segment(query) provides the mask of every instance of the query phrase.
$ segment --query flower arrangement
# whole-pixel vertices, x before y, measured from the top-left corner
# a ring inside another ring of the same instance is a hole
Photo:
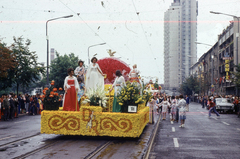
[[[99,106],[106,107],[108,97],[106,97],[107,92],[103,89],[102,88],[101,86],[98,86],[97,89],[88,89],[87,93],[85,93],[85,97],[86,96],[88,97],[81,103],[85,104],[90,103],[91,106]]]
[[[147,86],[145,86],[145,88],[143,90],[143,98],[145,102],[146,100],[146,104],[149,100],[151,100],[153,96],[152,97],[152,93],[151,90],[147,89]]]
[[[42,100],[46,110],[58,110],[59,106],[60,97],[58,91],[62,91],[64,89],[60,88],[58,89],[54,87],[55,82],[54,81],[53,79],[51,82],[51,87],[49,88],[44,88],[43,93],[44,94],[40,96]]]
[[[119,105],[123,106],[124,104],[124,106],[132,104],[137,105],[135,104],[140,104],[144,103],[144,101],[141,95],[140,94],[140,88],[137,82],[130,83],[129,80],[126,84],[126,86],[122,88],[122,89],[118,97],[117,96],[117,100],[119,104]]]

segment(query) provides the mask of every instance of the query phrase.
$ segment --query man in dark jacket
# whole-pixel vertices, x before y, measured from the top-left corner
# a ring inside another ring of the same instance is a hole
[[[10,108],[10,104],[8,99],[5,93],[3,96],[4,97],[3,101],[3,105],[4,119],[3,117],[4,121],[8,121],[9,119]]]
[[[13,99],[13,94],[10,94],[9,97],[10,108],[10,112],[9,119],[12,119],[13,121],[14,115],[14,109],[15,105]]]

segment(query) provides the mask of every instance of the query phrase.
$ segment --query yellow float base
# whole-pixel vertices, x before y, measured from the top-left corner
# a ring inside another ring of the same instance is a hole
[[[102,107],[92,106],[81,106],[80,110],[79,112],[73,111],[49,111],[43,110],[41,116],[41,133],[51,134],[74,135],[97,136],[101,136],[124,137],[138,137],[141,135],[144,128],[149,121],[149,107],[144,107],[141,105],[139,105],[140,110],[136,113],[124,113],[102,112]]]

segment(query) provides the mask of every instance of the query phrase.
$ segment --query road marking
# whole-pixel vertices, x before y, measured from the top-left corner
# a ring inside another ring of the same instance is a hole
[[[175,127],[172,127],[172,132],[175,132]]]
[[[11,136],[7,137],[0,139],[0,141],[6,139],[13,137],[16,137],[14,136]]]
[[[219,120],[215,117],[211,117],[214,118],[215,120]]]
[[[25,121],[13,122],[16,123],[20,123],[25,122],[30,120],[23,120]]]
[[[177,138],[173,138],[174,145],[175,147],[179,147],[178,139]]]
[[[226,125],[231,125],[225,122],[221,122]]]
[[[173,121],[171,121],[171,124],[173,124]]]
[[[240,129],[238,128],[236,129],[240,131]]]

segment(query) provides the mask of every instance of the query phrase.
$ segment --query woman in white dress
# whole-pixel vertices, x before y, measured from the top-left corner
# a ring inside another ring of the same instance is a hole
[[[86,77],[85,86],[88,92],[89,89],[97,89],[97,87],[102,87],[100,88],[104,89],[104,76],[105,76],[102,72],[99,66],[96,62],[97,62],[97,58],[95,57],[94,56],[91,60],[92,63],[90,65],[87,70]]]
[[[166,114],[168,110],[168,107],[170,107],[170,103],[167,101],[167,97],[164,97],[164,100],[162,101],[160,105],[162,105],[162,114],[163,118],[161,119],[166,120]]]
[[[178,127],[184,127],[185,122],[186,118],[186,102],[184,98],[183,100],[183,95],[180,95],[179,97],[180,99],[177,105],[177,106],[179,109],[179,116],[181,121],[181,125]]]
[[[154,97],[147,103],[147,105],[149,108],[149,121],[152,125],[152,123],[156,123],[157,121],[157,113],[158,115],[157,110],[157,102],[156,104],[157,99],[156,96],[152,96]]]
[[[120,71],[121,70],[117,70],[116,72],[116,76],[117,76],[114,83],[113,82],[113,86],[110,90],[110,93],[113,89],[115,90],[114,95],[113,107],[112,112],[121,112],[121,107],[117,101],[117,97],[119,93],[120,94],[122,87],[126,86],[125,80]]]

